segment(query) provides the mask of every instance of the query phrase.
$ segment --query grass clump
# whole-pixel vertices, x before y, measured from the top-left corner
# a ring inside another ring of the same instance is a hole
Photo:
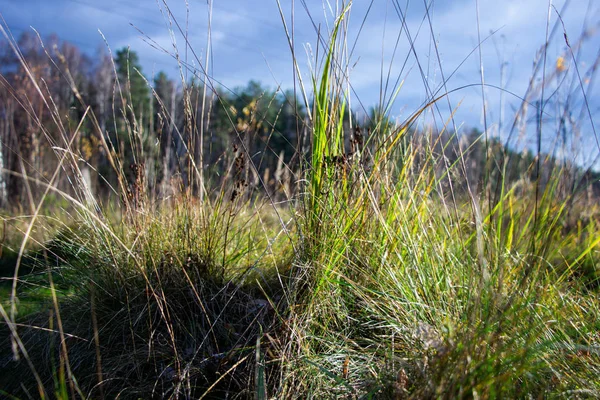
[[[75,236],[63,242],[65,251],[77,248],[77,254],[66,258],[80,262],[59,267],[77,288],[59,302],[63,332],[68,332],[66,354],[58,352],[61,333],[57,332],[41,341],[39,330],[24,330],[19,337],[37,358],[33,359],[41,376],[51,377],[55,371],[54,363],[77,373],[77,386],[87,388],[90,396],[160,398],[179,393],[198,396],[218,381],[211,389],[211,398],[218,398],[231,391],[246,392],[253,375],[224,374],[232,367],[242,369],[247,364],[253,365],[256,338],[273,328],[275,311],[282,297],[275,279],[277,266],[285,274],[288,249],[269,245],[268,238],[280,228],[271,221],[256,215],[237,215],[234,223],[227,226],[212,220],[228,214],[231,210],[173,207],[150,216],[140,215],[134,222],[106,227],[112,232],[109,236],[101,229],[72,231]],[[4,375],[2,387],[14,390],[24,383],[27,387],[35,382],[15,381],[12,375]],[[43,327],[48,312],[41,312],[35,317]],[[264,262],[272,256],[273,247],[277,250],[277,261]],[[55,310],[50,310],[50,320],[57,318]]]

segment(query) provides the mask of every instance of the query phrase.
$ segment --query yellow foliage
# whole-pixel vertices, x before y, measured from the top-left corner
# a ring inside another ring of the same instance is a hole
[[[564,57],[560,56],[559,56],[556,62],[556,69],[558,72],[562,72],[566,70],[567,68],[566,63]]]

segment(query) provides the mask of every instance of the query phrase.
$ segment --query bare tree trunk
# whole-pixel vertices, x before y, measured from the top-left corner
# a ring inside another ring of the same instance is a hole
[[[174,84],[171,92],[170,117],[170,121],[168,130],[166,134],[166,142],[164,148],[163,166],[162,183],[161,193],[165,198],[167,194],[171,177],[171,159],[172,135],[175,128],[176,112],[176,89]]]

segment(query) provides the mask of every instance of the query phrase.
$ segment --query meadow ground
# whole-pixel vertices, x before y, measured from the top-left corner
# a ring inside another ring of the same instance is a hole
[[[593,184],[581,168],[541,154],[530,159],[516,179],[508,179],[509,160],[517,156],[504,147],[490,152],[484,135],[464,149],[449,151],[458,138],[413,126],[436,102],[435,98],[402,123],[392,123],[384,114],[374,115],[369,132],[348,125],[344,24],[350,9],[344,7],[333,24],[313,78],[307,123],[310,149],[288,186],[297,188],[280,202],[271,191],[249,188],[236,171],[256,168],[237,154],[221,181],[202,175],[202,189],[183,187],[164,200],[131,183],[119,197],[101,207],[83,195],[58,192],[68,203],[44,213],[45,192],[28,218],[4,217],[14,237],[5,237],[0,292],[0,395],[10,398],[183,398],[347,398],[351,399],[458,398],[600,398],[599,210]],[[481,177],[471,181],[469,170],[477,143],[486,148]],[[122,166],[114,170],[127,183]]]

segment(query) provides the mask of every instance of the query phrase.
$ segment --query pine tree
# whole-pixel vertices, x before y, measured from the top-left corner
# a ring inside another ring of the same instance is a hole
[[[143,115],[147,118],[149,110],[149,90],[145,79],[142,74],[142,70],[137,53],[127,48],[123,48],[117,52],[115,61],[118,77],[123,88],[125,88],[125,94],[130,101],[134,112],[138,118]]]

